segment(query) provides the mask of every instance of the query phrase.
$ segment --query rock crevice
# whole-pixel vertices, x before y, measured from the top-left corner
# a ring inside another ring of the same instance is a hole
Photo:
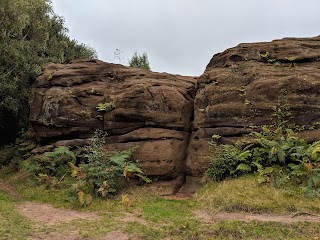
[[[103,129],[108,133],[105,148],[110,151],[117,151],[138,145],[133,157],[139,162],[149,175],[171,178],[183,173],[195,176],[202,175],[206,169],[212,154],[208,142],[215,133],[221,136],[221,143],[230,143],[246,139],[245,135],[260,128],[264,125],[271,125],[276,121],[275,108],[282,108],[282,111],[290,111],[290,124],[298,129],[300,135],[311,141],[320,140],[320,37],[299,39],[289,38],[263,43],[242,44],[213,56],[204,73],[198,78],[180,76],[126,67],[95,60],[69,63],[65,65],[48,64],[35,83],[35,97],[31,105],[30,120],[37,135],[47,146],[34,151],[36,152],[62,145],[85,145],[96,129]],[[97,111],[96,106],[105,103],[114,103],[114,108],[104,112]]]

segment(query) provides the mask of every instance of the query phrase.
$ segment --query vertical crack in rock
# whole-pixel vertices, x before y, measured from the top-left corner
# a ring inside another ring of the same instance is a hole
[[[97,61],[80,61],[65,65],[57,64],[49,64],[35,82],[35,94],[30,113],[30,121],[36,133],[48,146],[34,151],[42,151],[63,144],[72,146],[84,144],[96,129],[103,125],[108,134],[105,147],[109,151],[118,151],[139,145],[133,156],[139,162],[149,176],[155,176],[165,179],[181,176],[175,192],[182,186],[187,176],[202,176],[209,164],[211,154],[208,142],[213,134],[221,135],[221,143],[233,143],[239,140],[246,140],[245,134],[257,129],[263,125],[271,125],[275,120],[273,108],[286,103],[290,106],[291,116],[290,123],[302,130],[298,133],[309,141],[320,140],[320,37],[313,38],[289,38],[263,43],[242,44],[213,56],[204,73],[198,78],[160,73]],[[115,108],[106,114],[102,123],[96,108],[100,103],[114,102]]]

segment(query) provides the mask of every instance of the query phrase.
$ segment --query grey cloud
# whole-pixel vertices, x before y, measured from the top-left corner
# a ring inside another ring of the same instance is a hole
[[[317,11],[320,7],[320,2],[316,0],[216,0],[87,0],[53,0],[53,4],[57,13],[63,16],[66,20],[66,25],[69,29],[71,37],[90,45],[98,51],[99,58],[109,62],[116,62],[113,55],[116,48],[123,50],[124,64],[135,50],[148,53],[151,66],[154,71],[175,73],[185,75],[200,75],[213,54],[234,46],[242,42],[269,41],[273,39],[290,36],[299,37],[309,37],[319,35],[320,16]]]

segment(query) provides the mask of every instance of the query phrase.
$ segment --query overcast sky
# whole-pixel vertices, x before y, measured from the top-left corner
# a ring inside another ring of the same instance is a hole
[[[99,59],[109,62],[119,62],[114,57],[115,50],[119,48],[122,52],[122,64],[127,64],[128,60],[135,50],[140,53],[147,52],[152,71],[196,76],[201,75],[214,54],[244,42],[268,41],[285,37],[310,37],[320,35],[320,0],[314,0],[52,0],[55,12],[64,17],[66,26],[69,30],[69,35],[82,43],[92,46],[98,53]]]

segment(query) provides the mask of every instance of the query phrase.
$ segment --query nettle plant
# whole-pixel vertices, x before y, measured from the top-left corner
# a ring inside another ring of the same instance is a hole
[[[303,139],[299,138],[291,129],[286,128],[279,123],[275,126],[271,127],[262,127],[262,132],[254,132],[249,135],[254,137],[253,143],[245,146],[241,144],[229,145],[218,145],[213,141],[218,138],[215,135],[211,144],[212,144],[216,150],[206,174],[216,181],[220,181],[228,177],[234,177],[249,173],[258,173],[257,179],[259,183],[271,183],[277,187],[283,187],[290,184],[301,185],[305,190],[306,195],[310,197],[320,197],[320,141],[312,143],[308,143]]]

